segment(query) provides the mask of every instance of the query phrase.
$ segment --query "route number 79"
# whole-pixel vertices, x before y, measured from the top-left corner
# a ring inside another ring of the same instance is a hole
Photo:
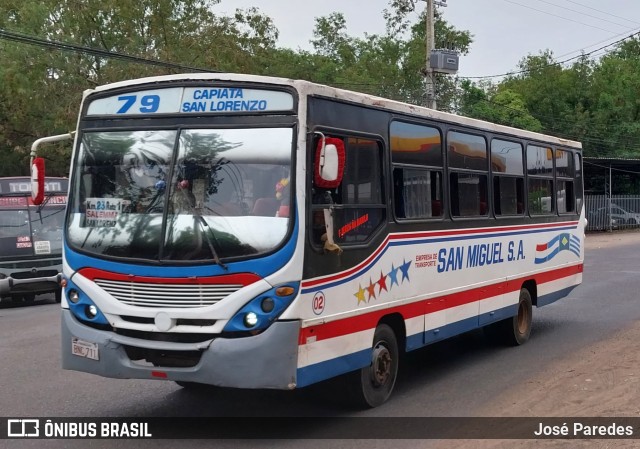
[[[146,95],[141,97],[139,103],[138,102],[138,95],[124,95],[118,97],[118,101],[122,101],[124,103],[117,112],[117,114],[125,114],[129,112],[131,108],[138,103],[138,110],[141,113],[153,113],[158,110],[160,103],[160,99],[159,95]]]

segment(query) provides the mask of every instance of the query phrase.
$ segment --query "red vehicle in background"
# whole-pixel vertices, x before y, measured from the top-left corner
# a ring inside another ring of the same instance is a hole
[[[33,301],[37,295],[54,292],[56,301],[60,303],[61,297],[62,246],[64,214],[67,202],[68,178],[47,177],[44,186],[44,200],[41,205],[34,205],[31,196],[31,179],[27,177],[0,178],[0,299],[10,298],[14,301]]]

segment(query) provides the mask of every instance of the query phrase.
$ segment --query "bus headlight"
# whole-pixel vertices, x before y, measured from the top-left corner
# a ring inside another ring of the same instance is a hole
[[[67,297],[69,301],[75,304],[80,300],[78,291],[74,289],[70,289],[67,294]]]
[[[96,306],[92,304],[86,307],[85,314],[86,314],[88,318],[92,319],[96,317],[98,313],[98,310]]]
[[[263,312],[268,313],[272,312],[275,307],[275,302],[272,297],[267,297],[262,300],[261,304],[261,308]]]
[[[83,292],[71,281],[67,279],[68,289],[66,292],[69,308],[75,318],[82,322],[108,325],[109,323],[104,315],[88,296]]]
[[[254,312],[250,312],[245,315],[244,319],[244,323],[247,328],[252,328],[257,325],[258,321],[258,317]]]
[[[223,336],[230,337],[240,337],[250,335],[254,335],[268,328],[286,309],[296,297],[299,289],[299,283],[291,283],[282,286],[278,286],[271,289],[256,297],[243,306],[229,321],[223,329]]]

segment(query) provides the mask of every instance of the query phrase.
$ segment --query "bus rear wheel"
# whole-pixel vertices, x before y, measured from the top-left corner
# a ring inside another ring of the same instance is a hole
[[[369,366],[363,368],[351,374],[349,389],[354,402],[358,407],[373,408],[383,404],[390,396],[394,388],[398,372],[399,360],[399,353],[396,335],[390,326],[381,323],[375,330],[372,348],[371,362]]]
[[[493,340],[499,343],[511,346],[518,346],[527,342],[530,336],[532,324],[532,302],[531,295],[528,289],[522,287],[520,294],[517,314],[511,318],[503,320],[485,327],[486,334]]]

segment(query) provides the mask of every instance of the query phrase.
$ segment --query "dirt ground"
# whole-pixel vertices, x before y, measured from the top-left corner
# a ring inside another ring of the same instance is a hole
[[[520,388],[509,391],[498,401],[490,404],[482,412],[482,416],[509,417],[640,417],[640,352],[638,347],[640,340],[640,321],[630,327],[622,330],[608,339],[577,353],[551,366],[544,379],[537,378],[526,380],[527,388]],[[612,439],[588,440],[469,440],[448,441],[441,447],[452,448],[481,448],[510,449],[514,447],[535,448],[640,448],[640,434],[633,440]],[[588,234],[585,246],[587,250],[597,248],[640,243],[640,231],[618,233]]]

